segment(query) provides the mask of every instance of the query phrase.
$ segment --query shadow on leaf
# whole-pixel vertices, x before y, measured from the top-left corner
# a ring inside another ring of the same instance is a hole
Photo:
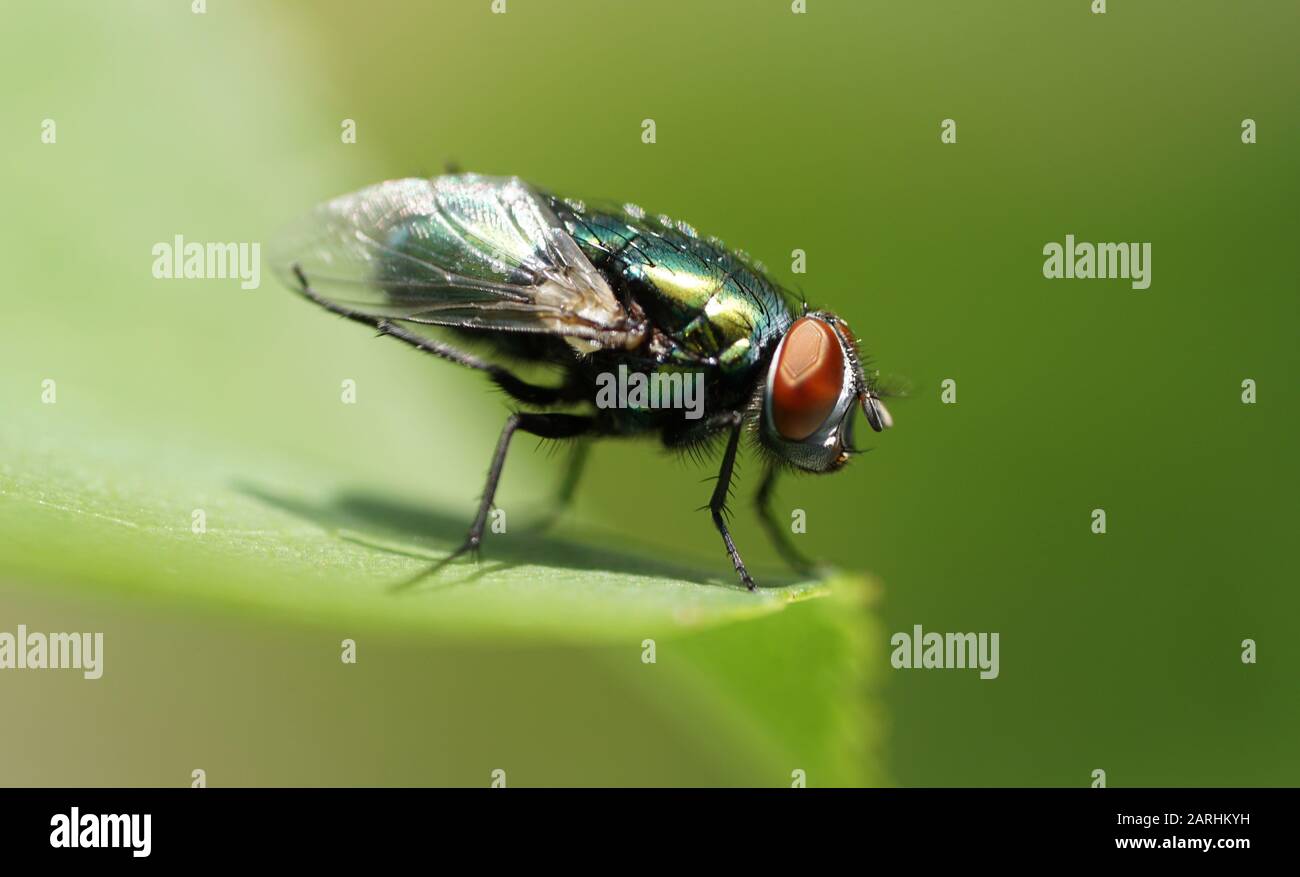
[[[412,578],[394,583],[395,593],[417,590],[412,586],[426,582],[439,587],[437,573],[463,566],[460,558],[442,568],[442,561],[463,542],[471,515],[469,510],[462,516],[455,516],[420,505],[365,492],[340,492],[322,503],[284,494],[266,487],[238,482],[234,488],[247,496],[372,549],[435,562],[430,568]],[[566,569],[595,570],[676,579],[697,584],[726,587],[718,578],[690,568],[649,557],[624,553],[524,529],[504,537],[488,532],[481,550],[491,566],[479,568],[473,575],[443,585],[471,583],[489,573],[526,564]],[[447,552],[439,556],[438,550],[445,547]]]

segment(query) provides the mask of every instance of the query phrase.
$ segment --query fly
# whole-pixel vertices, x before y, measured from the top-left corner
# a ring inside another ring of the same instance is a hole
[[[727,501],[742,433],[748,435],[766,462],[756,498],[763,526],[784,558],[800,573],[810,570],[770,511],[775,479],[784,468],[820,473],[839,471],[852,456],[852,413],[859,406],[877,433],[893,425],[874,377],[866,374],[855,337],[841,318],[794,301],[746,257],[670,218],[649,215],[634,205],[607,207],[556,197],[513,178],[450,173],[436,178],[391,180],[323,204],[280,246],[275,268],[292,288],[317,306],[433,355],[482,372],[517,403],[497,441],[481,501],[464,543],[442,563],[479,549],[512,436],[517,432],[578,443],[565,479],[567,497],[581,470],[586,438],[657,435],[667,447],[701,452],[722,444],[721,463],[708,508],[741,583],[756,588],[727,527]],[[504,364],[515,360],[558,368],[559,380],[542,384],[519,376]],[[463,349],[474,340],[487,347],[486,357]],[[441,326],[450,341],[426,332]]]

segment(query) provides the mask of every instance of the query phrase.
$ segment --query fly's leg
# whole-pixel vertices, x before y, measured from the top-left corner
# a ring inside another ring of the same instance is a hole
[[[588,417],[570,414],[516,412],[509,416],[499,438],[489,471],[484,491],[478,511],[464,543],[452,554],[439,563],[439,567],[466,553],[477,553],[481,543],[487,519],[491,509],[511,439],[514,433],[519,430],[544,438],[559,439],[571,438],[591,431],[594,421]]]
[[[748,572],[730,534],[725,518],[727,511],[726,505],[742,428],[742,418],[740,414],[729,415],[732,426],[713,494],[708,505],[715,525],[723,539],[726,549],[736,571],[744,585],[751,591],[756,590],[756,584]]]
[[[762,482],[755,496],[755,500],[760,520],[774,546],[785,562],[795,571],[801,575],[807,576],[813,574],[814,565],[796,549],[790,540],[788,531],[772,516],[771,497],[779,471],[778,466],[768,466]]]
[[[300,285],[299,292],[310,301],[328,311],[344,318],[370,326],[381,334],[394,338],[419,350],[472,369],[483,371],[505,392],[518,401],[535,405],[547,405],[566,400],[568,394],[564,388],[552,388],[527,383],[504,368],[434,339],[417,334],[388,319],[367,314],[342,306],[321,296],[313,290],[300,266],[296,264],[291,268]]]
[[[418,335],[386,319],[363,313],[340,305],[321,296],[312,289],[300,266],[296,264],[291,267],[300,285],[299,292],[310,301],[328,311],[344,318],[370,326],[381,334],[390,336],[422,351],[473,369],[491,373],[493,369],[493,364],[433,339]]]
[[[586,441],[575,442],[564,478],[556,498],[556,504],[559,509],[567,508],[572,501],[589,455],[590,447]]]
[[[573,444],[562,482],[552,502],[552,506],[534,529],[539,532],[543,532],[551,528],[571,504],[586,464],[590,449],[589,441],[579,440]]]

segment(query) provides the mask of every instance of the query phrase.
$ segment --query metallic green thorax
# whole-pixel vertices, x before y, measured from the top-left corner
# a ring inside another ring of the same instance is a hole
[[[750,373],[760,364],[794,320],[783,294],[760,272],[715,240],[702,240],[690,226],[661,217],[650,217],[631,205],[620,210],[594,210],[578,202],[550,197],[548,204],[595,267],[642,308],[653,325],[667,336],[667,361],[684,364],[714,363],[724,374],[737,379]]]

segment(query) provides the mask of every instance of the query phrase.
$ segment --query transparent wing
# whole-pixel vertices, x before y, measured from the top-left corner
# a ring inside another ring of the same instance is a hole
[[[594,268],[542,199],[521,180],[467,174],[388,181],[323,204],[272,248],[273,266],[287,284],[298,286],[293,268],[300,268],[315,294],[361,313],[414,323],[514,331],[545,332],[587,341],[581,349],[636,346],[645,328],[632,324],[602,275]]]

